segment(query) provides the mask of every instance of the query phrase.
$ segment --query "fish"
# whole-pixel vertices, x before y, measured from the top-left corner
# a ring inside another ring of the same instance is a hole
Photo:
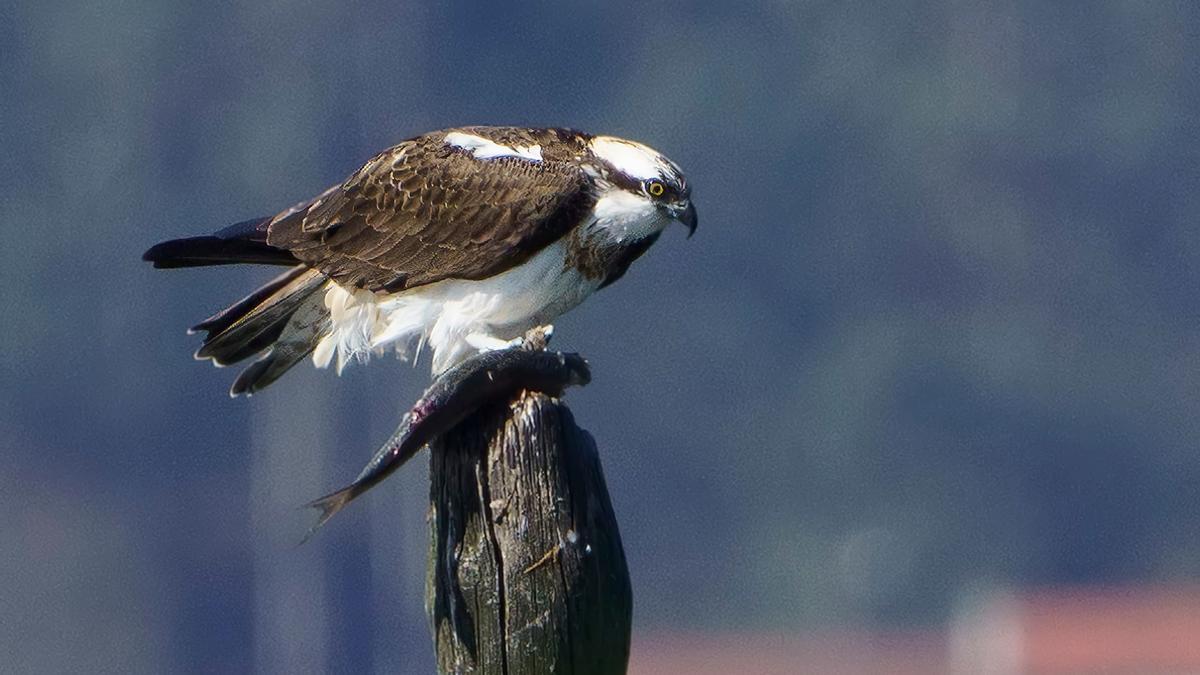
[[[512,396],[523,390],[535,391],[558,397],[569,386],[583,386],[590,382],[590,369],[585,359],[578,354],[550,351],[525,345],[484,352],[468,359],[441,374],[402,418],[396,430],[379,448],[352,483],[304,505],[319,512],[316,521],[300,543],[305,543],[327,522],[355,499],[381,482],[419,452],[424,447],[455,427],[487,403]]]

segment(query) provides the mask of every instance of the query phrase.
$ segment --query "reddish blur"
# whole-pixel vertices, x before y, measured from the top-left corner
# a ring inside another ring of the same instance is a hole
[[[1140,675],[1145,674],[1200,673],[1200,587],[1135,587],[1059,588],[1008,593],[992,593],[964,605],[961,613],[942,630],[881,632],[826,631],[795,635],[721,632],[635,635],[630,672],[639,675],[727,675],[733,673],[780,675],[799,673],[912,675],[935,673],[1029,674],[1092,673]]]

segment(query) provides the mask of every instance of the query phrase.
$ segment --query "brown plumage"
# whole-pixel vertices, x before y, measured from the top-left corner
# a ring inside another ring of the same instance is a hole
[[[696,217],[682,173],[671,161],[642,144],[569,130],[474,126],[435,131],[404,141],[372,158],[340,184],[271,217],[248,220],[206,236],[167,241],[148,249],[143,258],[162,268],[248,263],[291,266],[289,271],[195,327],[208,333],[196,356],[223,365],[264,354],[237,378],[231,393],[252,393],[266,386],[312,352],[318,367],[329,363],[335,350],[339,370],[349,356],[359,358],[388,344],[427,339],[435,352],[434,369],[444,368],[479,345],[496,344],[558,315],[619,276],[654,242],[667,222],[678,221],[694,231]],[[465,297],[489,300],[463,304]]]
[[[589,181],[576,158],[585,153],[588,135],[564,130],[468,127],[459,130],[509,147],[541,146],[542,162],[507,156],[490,160],[505,170],[483,172],[471,151],[445,143],[446,132],[434,132],[404,142],[377,155],[351,177],[304,208],[268,224],[266,241],[270,246],[284,250],[345,286],[393,292],[451,278],[479,280],[520,264],[578,223],[595,202]]]

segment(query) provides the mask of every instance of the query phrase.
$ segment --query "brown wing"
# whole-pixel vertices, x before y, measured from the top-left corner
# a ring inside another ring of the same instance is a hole
[[[587,138],[570,131],[478,127],[430,133],[404,142],[376,156],[340,186],[331,189],[307,205],[278,215],[268,228],[268,244],[290,251],[295,257],[341,283],[373,290],[395,291],[451,278],[483,279],[523,263],[537,251],[565,234],[595,204],[588,177],[574,161]],[[508,156],[481,160],[470,151],[445,143],[449,131],[471,133],[510,147],[540,145],[543,161]]]

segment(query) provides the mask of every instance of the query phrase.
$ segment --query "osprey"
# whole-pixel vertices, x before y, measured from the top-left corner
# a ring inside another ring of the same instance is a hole
[[[347,362],[394,348],[404,357],[412,347],[430,346],[435,376],[475,352],[511,346],[530,328],[546,325],[597,290],[619,279],[673,221],[683,224],[692,235],[698,221],[681,168],[660,153],[638,142],[564,129],[475,126],[440,130],[409,139],[375,156],[342,183],[273,216],[240,222],[210,235],[163,241],[142,256],[160,269],[250,262],[291,268],[235,304],[194,326],[208,333],[195,356],[224,366],[260,355],[232,384],[231,395],[258,392],[310,354],[317,368],[335,362],[339,374]]]

